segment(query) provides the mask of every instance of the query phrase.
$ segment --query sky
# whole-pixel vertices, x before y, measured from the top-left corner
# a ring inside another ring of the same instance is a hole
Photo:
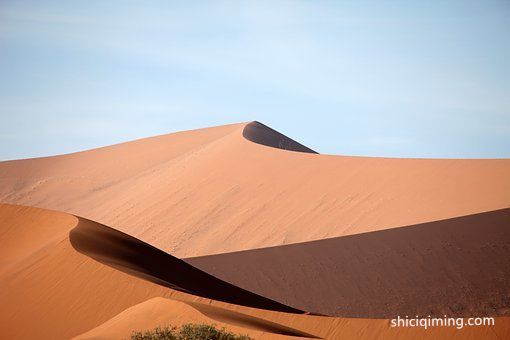
[[[510,1],[496,1],[240,1],[16,1],[0,0],[0,160],[44,156],[72,152],[170,132],[248,121],[258,120],[322,154],[433,158],[510,158]]]

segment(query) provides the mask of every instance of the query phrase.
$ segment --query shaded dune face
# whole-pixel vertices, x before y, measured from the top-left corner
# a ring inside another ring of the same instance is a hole
[[[453,316],[457,317],[486,316],[510,316],[510,208],[495,211],[381,231],[290,245],[185,259],[188,263],[236,285],[297,308],[333,316],[373,318],[392,318],[398,316]]]
[[[317,152],[307,147],[259,122],[254,121],[247,124],[244,128],[242,133],[245,138],[255,143],[260,144],[267,146],[281,149],[291,151],[317,154]]]
[[[72,245],[77,251],[107,265],[127,273],[176,290],[202,297],[239,305],[257,308],[290,313],[302,313],[304,312],[250,292],[223,281],[194,267],[189,264],[131,236],[106,226],[95,223],[87,223],[85,219],[80,219],[78,225],[70,231],[69,237]]]

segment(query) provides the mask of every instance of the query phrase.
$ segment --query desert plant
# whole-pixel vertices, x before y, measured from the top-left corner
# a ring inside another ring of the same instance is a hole
[[[131,338],[133,340],[252,340],[248,335],[237,335],[224,329],[226,328],[218,329],[214,325],[202,324],[185,324],[179,328],[173,327],[159,327],[152,330],[141,332],[133,332]]]
[[[133,340],[178,340],[176,333],[176,327],[158,327],[150,331],[138,332],[136,331],[132,333],[131,338]]]

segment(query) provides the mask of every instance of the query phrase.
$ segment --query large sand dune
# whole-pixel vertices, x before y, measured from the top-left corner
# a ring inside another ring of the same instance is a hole
[[[116,339],[127,338],[133,330],[141,330],[167,324],[176,326],[190,322],[202,322],[213,323],[238,333],[247,334],[258,339],[290,339],[314,337],[330,339],[501,339],[510,334],[510,318],[497,318],[494,327],[473,327],[460,330],[448,327],[425,330],[418,328],[390,328],[388,319],[336,318],[274,311],[240,306],[182,293],[169,288],[141,279],[139,275],[130,275],[112,267],[112,263],[104,265],[92,258],[75,250],[69,239],[69,233],[78,226],[86,231],[100,229],[106,227],[88,220],[62,213],[40,209],[2,204],[0,208],[0,241],[5,244],[20,243],[28,257],[11,258],[8,268],[4,267],[0,277],[0,291],[2,330],[2,339],[64,339],[75,337],[82,339]],[[22,240],[25,233],[44,241],[42,246]],[[30,231],[14,237],[12,230]],[[129,242],[123,245],[129,249],[134,245]],[[178,271],[174,275],[186,274]]]
[[[404,159],[331,156],[280,150],[278,146],[296,145],[282,138],[267,138],[274,133],[262,125],[238,124],[160,136],[78,153],[45,158],[0,162],[0,202],[41,207],[73,213],[116,228],[181,258],[295,243],[367,232],[467,215],[510,207],[510,160],[460,160]],[[243,138],[243,131],[253,140],[263,140],[267,144],[275,143],[272,148]]]
[[[217,315],[224,314],[223,321],[242,319],[237,321],[247,328],[278,335],[308,335],[308,333],[249,315],[239,316],[235,308],[244,309],[230,304],[234,302],[260,306],[273,311],[285,310],[294,312],[288,316],[291,320],[296,311],[211,277],[168,255],[163,257],[161,252],[136,240],[94,222],[63,213],[28,207],[0,204],[0,240],[3,244],[24,243],[23,237],[12,238],[11,230],[25,230],[23,234],[46,239],[51,235],[52,241],[43,244],[23,247],[32,254],[12,261],[0,274],[0,300],[2,304],[0,315],[2,322],[2,339],[63,339],[78,335],[107,321],[125,309],[154,297],[169,297],[179,300],[183,300],[195,310],[207,310],[211,304],[216,307],[207,314]],[[176,281],[176,286],[158,278],[162,267],[173,272],[171,280]],[[211,301],[211,297],[218,297],[228,302]],[[261,311],[253,308],[243,308],[247,311]],[[188,294],[181,293],[189,288]],[[191,295],[197,293],[203,296]]]
[[[276,339],[301,337],[383,339],[502,339],[510,336],[510,321],[509,257],[510,160],[397,159],[322,155],[260,123],[251,122],[164,135],[67,155],[0,162],[0,203],[0,226],[0,318],[3,332],[0,338],[46,339],[127,337],[132,330],[152,327],[161,322],[177,325],[194,321],[215,322],[232,330],[259,338]],[[498,316],[494,327],[446,328],[390,328],[388,318],[409,313],[457,316]],[[303,311],[337,316],[310,315]]]

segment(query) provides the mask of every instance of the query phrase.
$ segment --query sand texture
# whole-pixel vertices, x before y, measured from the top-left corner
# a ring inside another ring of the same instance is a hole
[[[391,318],[399,315],[444,316],[468,317],[474,315],[497,316],[510,316],[510,209],[495,211],[398,228],[297,244],[185,259],[191,264],[236,285],[294,307],[326,315],[350,317]]]
[[[167,325],[177,326],[191,322],[207,322],[259,339],[327,338],[331,339],[510,339],[510,159],[401,159],[323,155],[256,121],[168,134],[66,155],[0,162],[0,301],[1,339],[128,339],[132,331]],[[495,316],[495,326],[455,328],[390,328],[390,319],[399,315],[441,316],[445,314],[452,317]]]
[[[0,202],[40,207],[67,212],[102,223],[141,239],[180,258],[206,255],[316,240],[398,227],[491,211],[510,207],[510,160],[468,160],[400,159],[334,156],[288,151],[255,143],[242,136],[249,124],[236,124],[154,137],[78,153],[52,157],[0,162]],[[259,125],[257,132],[264,138],[264,127]]]

